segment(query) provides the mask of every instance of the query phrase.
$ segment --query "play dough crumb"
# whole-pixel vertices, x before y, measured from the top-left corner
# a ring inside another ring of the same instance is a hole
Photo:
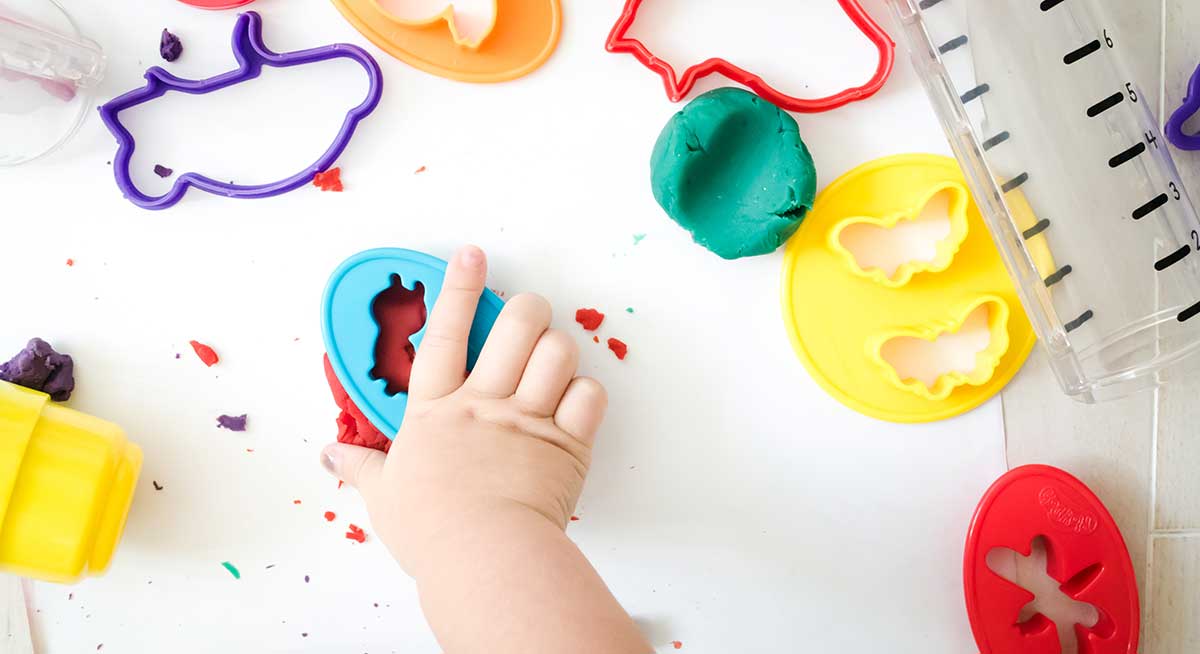
[[[646,234],[644,233],[633,234],[633,243],[636,247],[639,243],[646,238]]]
[[[416,170],[415,170],[414,174],[419,174],[427,171],[427,167],[423,165]]]
[[[210,367],[219,362],[219,357],[215,350],[209,346],[192,339],[189,343],[198,357],[206,366]]]
[[[217,418],[218,427],[237,432],[242,432],[246,431],[247,419],[247,414],[238,416],[222,415]]]
[[[799,133],[798,124],[789,114],[752,93],[728,86],[698,96],[670,120],[656,143],[651,158],[652,190],[657,201],[672,220],[691,233],[697,243],[727,260],[773,252],[795,232],[813,204],[816,190],[816,173],[812,158]]]
[[[323,514],[325,519],[330,522],[334,521],[336,518],[336,514],[331,511],[327,511]]]
[[[176,61],[182,53],[183,47],[181,40],[167,29],[163,29],[161,34],[160,43],[160,54],[165,61],[172,62]]]
[[[628,348],[626,344],[620,340],[615,338],[609,338],[607,341],[608,348],[612,351],[619,360],[624,360],[626,357],[628,352]]]
[[[74,259],[70,258],[69,257],[66,261],[66,265],[69,267],[73,267],[75,263]]]
[[[672,641],[671,645],[672,643],[673,648],[677,650],[682,648],[684,644],[680,641],[676,640],[677,641]]]
[[[341,171],[339,166],[323,172],[317,173],[314,177],[313,184],[323,191],[342,192],[344,189],[340,176]]]
[[[155,174],[162,178],[166,178],[172,176],[174,172],[173,169],[163,166],[160,164],[155,164],[153,170]]]
[[[0,363],[0,380],[49,394],[53,401],[63,402],[69,399],[75,386],[73,371],[73,360],[70,356],[56,352],[49,343],[39,338],[32,338],[25,347],[6,363]]]
[[[575,319],[586,331],[595,331],[603,322],[605,315],[595,309],[585,308],[576,310]]]
[[[362,543],[367,539],[363,529],[353,524],[350,524],[345,535],[347,539]]]
[[[231,575],[236,579],[240,579],[241,575],[237,567],[230,562],[226,561],[221,563],[222,566],[226,568]]]

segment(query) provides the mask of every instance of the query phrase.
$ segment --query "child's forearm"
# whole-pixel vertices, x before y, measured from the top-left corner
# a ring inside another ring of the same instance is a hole
[[[557,525],[535,512],[515,505],[440,540],[437,553],[416,573],[424,611],[446,654],[561,654],[565,652],[587,652],[591,654],[644,654],[653,651],[582,553]]]

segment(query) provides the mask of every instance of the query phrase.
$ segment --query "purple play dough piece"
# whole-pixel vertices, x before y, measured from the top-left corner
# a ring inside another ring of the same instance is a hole
[[[244,414],[239,416],[222,415],[217,418],[218,427],[237,432],[242,432],[246,431],[247,415]]]
[[[156,164],[153,169],[154,173],[160,177],[165,178],[170,177],[173,173],[173,169],[163,166],[159,164]]]
[[[163,59],[169,62],[173,62],[177,60],[183,51],[183,46],[181,40],[167,29],[163,29],[160,42],[160,53]]]
[[[56,352],[49,343],[39,338],[32,338],[26,347],[11,360],[0,365],[0,380],[16,384],[34,390],[45,392],[55,401],[61,402],[69,399],[75,385],[73,374],[73,361],[70,356]]]
[[[1164,131],[1169,141],[1177,148],[1192,151],[1200,150],[1200,135],[1186,133],[1184,129],[1186,123],[1194,116],[1200,113],[1200,66],[1198,66],[1189,81],[1185,98],[1182,104],[1171,116],[1166,123]]]
[[[376,109],[382,96],[383,78],[379,64],[366,50],[354,45],[341,43],[292,52],[274,53],[262,41],[262,18],[254,11],[239,14],[233,30],[232,43],[237,69],[204,80],[188,80],[173,75],[160,67],[152,67],[145,72],[146,85],[111,100],[99,108],[102,121],[118,141],[118,149],[113,165],[116,181],[124,196],[139,207],[155,210],[166,209],[180,201],[189,188],[194,187],[205,192],[230,198],[262,198],[271,197],[308,185],[317,173],[329,169],[347,147],[359,123]],[[285,179],[263,184],[243,185],[222,182],[196,172],[186,172],[176,177],[171,189],[162,196],[149,196],[137,189],[132,180],[130,167],[136,144],[132,135],[119,119],[121,112],[161,97],[171,91],[194,95],[202,95],[259,77],[264,67],[281,68],[315,63],[335,59],[349,59],[362,66],[368,75],[369,86],[365,100],[348,112],[337,135],[323,154],[311,165]]]

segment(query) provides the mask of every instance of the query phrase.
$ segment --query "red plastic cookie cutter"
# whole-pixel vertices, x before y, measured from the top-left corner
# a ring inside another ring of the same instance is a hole
[[[987,553],[1000,546],[1029,557],[1035,537],[1046,539],[1047,573],[1061,584],[1061,592],[1076,600],[1094,605],[1100,618],[1093,628],[1074,625],[1081,654],[1136,654],[1139,635],[1140,613],[1136,580],[1127,549],[1115,522],[1100,500],[1082,482],[1062,470],[1038,464],[1015,468],[997,480],[982,498],[971,525],[964,555],[964,583],[970,624],[981,654],[1060,654],[1060,644],[1055,624],[1040,613],[1024,623],[1017,623],[1020,610],[1034,598],[1033,594],[993,572],[986,563]]]
[[[624,10],[608,37],[605,48],[611,53],[630,53],[640,62],[663,79],[667,94],[671,101],[678,102],[688,95],[698,80],[712,74],[719,74],[746,87],[765,99],[784,109],[804,113],[814,113],[833,110],[851,102],[867,99],[878,92],[890,75],[894,66],[895,43],[861,6],[858,0],[837,0],[842,8],[858,28],[879,50],[879,62],[874,76],[864,85],[847,89],[827,97],[811,99],[793,97],[776,90],[760,77],[721,58],[711,58],[687,69],[679,77],[670,63],[657,57],[640,41],[625,36],[635,20],[642,0],[627,0]]]

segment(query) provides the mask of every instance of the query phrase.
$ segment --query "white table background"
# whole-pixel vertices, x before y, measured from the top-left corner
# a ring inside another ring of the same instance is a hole
[[[340,161],[347,192],[333,195],[308,188],[267,201],[234,201],[195,192],[169,212],[145,212],[123,200],[111,177],[114,141],[94,116],[66,149],[38,163],[0,172],[4,220],[0,350],[16,352],[30,336],[42,336],[76,357],[79,389],[70,406],[116,421],[145,449],[145,465],[123,541],[108,575],[70,587],[36,583],[30,597],[38,652],[248,651],[440,652],[420,615],[413,587],[375,538],[354,490],[341,489],[318,467],[318,451],[333,436],[335,411],[322,375],[318,309],[325,278],[342,259],[367,247],[406,246],[445,257],[466,241],[491,253],[491,284],[503,292],[539,291],[556,304],[556,324],[580,336],[584,370],[606,383],[613,399],[587,490],[570,532],[658,647],[679,639],[685,652],[972,652],[961,592],[961,546],[980,493],[1005,469],[1003,427],[998,400],[961,418],[924,426],[896,426],[859,416],[822,393],[795,357],[783,329],[778,300],[779,254],[729,263],[696,246],[661,213],[649,190],[648,157],[655,138],[673,111],[658,79],[629,57],[605,54],[603,42],[623,3],[618,0],[566,0],[563,42],[545,67],[526,79],[494,86],[465,85],[426,75],[372,48],[325,0],[258,0],[268,46],[286,51],[339,41],[366,45],[385,69],[385,97]],[[246,181],[268,181],[314,159],[365,85],[353,63],[279,73],[209,98],[170,99],[128,115],[140,147],[136,164],[142,177],[154,163]],[[708,3],[656,0],[645,9],[652,28],[634,32],[684,60],[713,55],[709,42],[802,94],[860,84],[874,67],[874,52],[830,1],[763,2],[767,15]],[[184,39],[185,54],[169,71],[201,78],[231,69],[228,41],[235,12],[204,12],[170,1],[63,0],[80,24],[111,56],[103,99],[139,85],[144,68],[157,62],[158,30],[168,26]],[[874,156],[915,151],[949,152],[922,90],[903,56],[891,81],[876,98],[829,114],[796,117],[817,162],[821,185]],[[628,342],[629,359],[621,363],[571,322],[579,306],[595,306],[609,315],[599,334]],[[190,353],[189,338],[212,344],[223,360],[208,370]],[[250,414],[245,435],[214,428],[221,413]],[[347,521],[368,527],[364,546],[343,538]],[[871,0],[868,9],[890,28],[882,0]],[[228,559],[243,572],[236,581],[219,564]]]

